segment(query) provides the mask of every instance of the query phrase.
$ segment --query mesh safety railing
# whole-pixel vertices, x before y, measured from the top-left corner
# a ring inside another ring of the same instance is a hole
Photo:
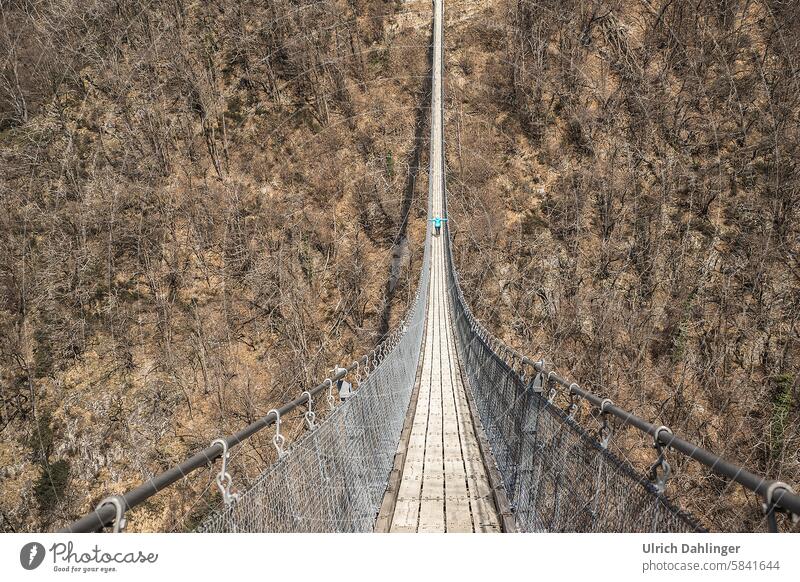
[[[415,296],[404,318],[376,348],[347,368],[337,368],[329,379],[230,436],[216,440],[208,447],[124,494],[105,498],[95,510],[64,528],[60,532],[92,532],[113,525],[116,532],[124,527],[125,513],[196,470],[223,459],[217,479],[225,503],[205,517],[195,531],[202,532],[357,532],[372,531],[393,463],[416,375],[424,332],[430,275],[431,229],[428,225],[420,275]],[[231,493],[231,477],[227,470],[230,448],[241,444],[257,433],[271,428],[277,431],[272,440],[278,450],[278,460],[266,468],[243,493]],[[281,416],[300,406],[306,406],[307,431],[285,448],[285,438],[280,432]],[[357,389],[337,407],[334,393],[335,383],[354,371],[357,375]],[[325,396],[326,388],[329,412],[322,421],[310,415],[312,403]]]
[[[547,379],[538,388],[521,374],[514,360],[474,317],[465,301],[454,265],[448,227],[447,231],[448,287],[459,354],[478,412],[515,516],[518,530],[532,532],[689,532],[703,530],[690,515],[680,510],[650,481],[606,448],[602,434],[592,434],[574,421],[569,412],[559,408],[544,394],[548,392]]]
[[[665,456],[668,450],[694,461],[719,478],[738,485],[760,497],[764,523],[768,531],[796,531],[800,524],[800,498],[789,484],[754,473],[672,433],[667,427],[656,425],[567,380],[498,340],[475,318],[465,300],[454,264],[449,229],[446,225],[449,294],[458,349],[463,369],[519,528],[524,531],[591,532],[683,532],[704,530],[692,515],[678,508],[664,493],[672,470]],[[628,426],[651,440],[658,454],[647,475],[636,469],[625,453],[626,446],[611,439],[613,419],[617,424],[616,432]],[[586,407],[597,412],[582,419]]]
[[[664,493],[670,469],[664,453],[668,447],[700,463],[721,477],[734,481],[764,498],[763,511],[770,531],[779,531],[777,516],[784,513],[796,528],[800,522],[800,499],[788,484],[757,475],[679,437],[663,426],[656,426],[544,368],[543,362],[533,362],[493,337],[474,316],[464,298],[453,258],[449,221],[444,224],[447,263],[447,286],[457,347],[464,372],[515,517],[517,528],[523,531],[582,532],[688,532],[703,530],[694,517],[678,508]],[[611,416],[653,438],[658,457],[647,476],[636,470],[631,462],[610,451]],[[575,400],[581,400],[599,410],[600,425],[593,431],[575,420],[580,407]],[[566,410],[555,405],[558,386],[570,400]],[[446,170],[442,174],[443,216],[447,216]],[[446,168],[444,148],[441,148],[442,167]]]
[[[330,412],[323,422],[294,441],[281,458],[262,473],[251,487],[237,499],[208,516],[196,530],[202,532],[363,532],[372,531],[393,463],[416,375],[424,329],[430,271],[429,260],[430,236],[427,232],[422,269],[415,299],[407,317],[373,353],[372,369],[352,396]]]
[[[415,362],[419,359],[427,293],[419,296],[407,324],[402,324],[383,349],[385,356],[349,399],[333,410],[319,426],[307,432],[294,442],[283,457],[264,471],[252,486],[235,501],[208,516],[196,530],[203,532],[363,532],[372,531],[392,466],[416,374]],[[425,268],[421,285],[428,279]]]

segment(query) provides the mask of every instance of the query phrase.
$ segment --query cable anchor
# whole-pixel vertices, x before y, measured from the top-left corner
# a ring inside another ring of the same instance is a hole
[[[218,444],[222,446],[222,467],[215,480],[221,492],[225,506],[229,505],[234,501],[238,500],[240,494],[236,493],[231,493],[232,478],[227,469],[230,455],[226,439],[219,439],[212,441],[211,446]]]
[[[115,509],[115,517],[112,531],[115,533],[120,533],[124,531],[127,525],[127,520],[125,517],[125,502],[123,497],[116,495],[104,498],[96,507],[95,511],[98,512],[104,505],[113,505]]]
[[[285,438],[280,432],[281,419],[280,412],[276,409],[271,409],[268,413],[268,415],[274,413],[276,418],[275,422],[276,432],[272,440],[278,454],[278,461],[284,458],[289,454],[284,450]]]

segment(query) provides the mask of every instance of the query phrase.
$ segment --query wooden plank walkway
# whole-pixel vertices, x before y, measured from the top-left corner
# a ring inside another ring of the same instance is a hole
[[[431,269],[426,332],[418,397],[413,415],[413,421],[390,527],[391,532],[500,532],[500,521],[478,442],[460,371],[446,290],[446,267],[443,235],[432,240]],[[442,41],[442,0],[436,0],[434,11],[434,39],[431,154],[432,163],[429,192],[434,216],[443,216],[441,71]]]

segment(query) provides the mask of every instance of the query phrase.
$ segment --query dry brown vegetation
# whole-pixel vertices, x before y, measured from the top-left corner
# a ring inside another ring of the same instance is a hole
[[[430,2],[293,1],[0,0],[0,531],[54,528],[90,509],[104,495],[126,489],[260,415],[374,344],[403,311],[413,291],[424,221],[426,84]],[[773,0],[612,0],[448,0],[446,7],[446,101],[451,224],[457,260],[473,310],[501,337],[530,355],[542,355],[579,383],[757,472],[800,484],[798,389],[799,235],[798,129],[800,10],[796,2]],[[713,529],[760,529],[757,500],[740,489],[672,456],[677,472],[668,491]],[[167,531],[189,527],[217,502],[206,471],[138,509],[131,528]],[[256,439],[234,458],[235,482],[242,487],[271,457],[269,442]],[[618,433],[618,450],[642,467],[653,455],[642,440]]]
[[[0,531],[40,530],[57,527],[93,508],[103,495],[124,491],[258,417],[323,378],[335,363],[348,363],[374,345],[404,311],[413,293],[425,221],[424,178],[417,187],[416,167],[424,150],[429,5],[378,0],[275,1],[0,0],[0,432]],[[210,471],[150,500],[129,521],[132,529],[165,531],[187,528],[218,500],[209,479]],[[244,446],[234,461],[235,480],[241,488],[271,456],[271,447],[266,439]]]
[[[797,210],[800,199],[800,101],[800,4],[773,0],[651,1],[501,0],[487,4],[449,1],[447,14],[449,183],[451,220],[457,259],[473,309],[500,337],[528,354],[544,356],[563,373],[633,411],[759,473],[800,484],[800,408],[798,404],[800,349],[800,233]],[[763,528],[757,499],[735,486],[671,455],[677,471],[668,491],[714,529],[746,530]],[[636,463],[654,458],[642,439],[626,452]]]

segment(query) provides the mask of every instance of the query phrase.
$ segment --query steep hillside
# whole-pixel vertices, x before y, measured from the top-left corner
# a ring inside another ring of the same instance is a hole
[[[458,265],[467,284],[466,293],[477,314],[503,339],[528,354],[545,357],[556,369],[635,412],[756,471],[800,484],[800,407],[798,403],[800,352],[800,229],[797,212],[800,195],[799,71],[800,13],[797,3],[766,0],[612,2],[497,0],[484,5],[458,0],[447,4],[449,186],[451,219]],[[676,472],[668,491],[713,529],[757,529],[761,507],[755,497],[672,454]],[[655,457],[647,442],[621,430],[614,439],[619,451],[643,469]]]
[[[424,168],[429,4],[376,0],[251,2],[41,0],[0,3],[0,403],[0,531],[40,530],[57,527],[91,509],[104,495],[121,492],[251,421],[327,375],[334,363],[348,363],[372,347],[403,313],[413,293],[425,223]],[[185,529],[217,500],[211,471],[204,471],[138,509],[130,527],[141,530]],[[273,454],[267,440],[242,447],[233,461],[234,481],[242,487]]]
[[[0,2],[0,532],[53,529],[91,509],[103,496],[128,489],[268,411],[375,345],[401,316],[413,294],[424,229],[430,3],[422,0],[151,1],[17,0]],[[457,261],[472,309],[500,338],[617,403],[756,471],[800,485],[800,229],[798,225],[800,137],[800,7],[783,0],[719,0],[715,2],[591,0],[446,1],[446,129],[450,218]],[[671,453],[675,473],[667,491],[712,529],[761,529],[758,498]],[[136,509],[132,530],[185,530],[220,501],[208,469]],[[243,488],[273,456],[270,442],[262,437],[239,449],[233,459],[234,483]],[[648,440],[618,425],[612,447],[642,470],[655,458]],[[581,422],[593,422],[588,406],[580,411]],[[301,430],[293,416],[284,429]]]

